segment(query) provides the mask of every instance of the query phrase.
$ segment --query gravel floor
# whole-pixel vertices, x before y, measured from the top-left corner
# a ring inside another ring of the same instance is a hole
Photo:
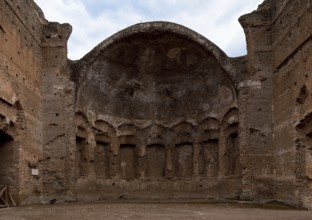
[[[184,203],[186,204],[178,203],[101,203],[85,204],[73,203],[71,204],[64,204],[28,206],[13,208],[8,208],[0,209],[0,220],[86,220],[98,220],[102,219],[109,220],[131,219],[136,220],[144,219],[153,220],[159,219],[164,220],[168,219],[173,220],[186,220],[201,219],[224,220],[248,220],[312,220],[312,211],[295,210],[284,207],[276,207],[268,206],[266,207],[250,205],[224,204]]]

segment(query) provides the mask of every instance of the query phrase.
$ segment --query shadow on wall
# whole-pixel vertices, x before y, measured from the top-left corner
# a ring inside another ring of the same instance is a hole
[[[0,163],[0,187],[5,186],[11,187],[9,188],[15,201],[19,202],[21,189],[19,188],[21,184],[18,180],[20,176],[20,172],[28,172],[29,175],[25,175],[25,179],[30,178],[30,167],[24,167],[24,170],[20,171],[19,151],[21,146],[20,142],[21,138],[25,138],[25,129],[24,112],[18,100],[13,103],[6,102],[0,98],[0,154],[1,158]],[[30,162],[26,158],[25,161]],[[25,140],[24,143],[28,143]]]
[[[4,131],[0,130],[0,153],[1,157],[0,164],[0,187],[3,186],[12,186],[15,179],[11,176],[15,173],[14,167],[15,167],[14,163],[15,159],[14,154],[15,149],[14,148],[13,137],[12,137],[6,133]]]

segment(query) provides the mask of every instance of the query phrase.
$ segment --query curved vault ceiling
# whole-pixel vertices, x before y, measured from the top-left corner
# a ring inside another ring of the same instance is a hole
[[[207,40],[203,43],[200,35],[193,37],[195,33],[181,26],[169,23],[161,23],[163,28],[159,28],[160,22],[154,22],[137,25],[120,32],[105,41],[83,58],[84,67],[80,69],[82,78],[78,96],[78,108],[89,108],[100,114],[106,114],[118,117],[131,119],[166,120],[177,118],[184,118],[193,117],[210,112],[219,112],[235,103],[235,90],[228,73],[222,65],[227,60],[220,60],[220,57],[226,59],[216,46]],[[169,29],[165,24],[175,26]]]

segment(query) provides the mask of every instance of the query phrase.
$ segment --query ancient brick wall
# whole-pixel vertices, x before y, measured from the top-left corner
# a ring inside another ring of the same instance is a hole
[[[274,130],[274,143],[276,159],[276,176],[278,197],[287,200],[292,201],[299,200],[303,205],[311,207],[312,203],[311,186],[311,162],[310,122],[310,114],[312,109],[311,96],[312,52],[312,34],[311,30],[312,26],[312,1],[308,0],[278,1],[272,15],[272,28],[273,66],[273,70]]]
[[[71,28],[65,25],[64,30],[58,31],[59,24],[49,24],[45,19],[42,12],[33,1],[25,0],[2,0],[0,4],[0,98],[0,114],[1,122],[0,135],[1,143],[0,150],[1,154],[0,171],[0,185],[7,185],[11,187],[15,201],[25,203],[35,203],[45,200],[43,196],[52,190],[54,199],[58,192],[56,188],[61,188],[61,195],[67,195],[63,192],[68,190],[68,184],[73,178],[68,174],[71,170],[65,168],[70,167],[69,160],[70,148],[68,143],[74,143],[70,140],[70,128],[59,126],[54,111],[58,112],[62,121],[70,120],[70,111],[73,105],[73,100],[70,100],[71,86],[70,82],[66,80],[66,74],[60,75],[66,71],[67,57],[67,41]],[[51,165],[47,160],[48,155],[53,155],[57,161],[55,150],[66,162],[57,166]],[[56,145],[51,144],[59,135],[55,130],[62,133],[67,132],[62,140]],[[58,181],[51,181],[47,176],[54,178],[59,175]],[[54,187],[45,187],[53,182]],[[48,117],[53,111],[54,117]],[[47,146],[53,145],[53,150]],[[66,88],[61,87],[66,84]],[[68,107],[65,103],[70,103]]]
[[[40,116],[41,106],[41,63],[42,59],[41,52],[41,32],[42,24],[46,22],[37,6],[31,1],[19,1],[3,0],[0,4],[0,65],[1,89],[0,93],[1,103],[1,116],[3,119],[3,124],[6,121],[13,133],[8,132],[12,139],[10,145],[4,144],[0,150],[7,153],[1,153],[1,167],[7,175],[0,177],[2,185],[7,185],[11,186],[14,193],[14,197],[18,200],[25,200],[33,196],[34,198],[39,196],[41,189],[40,179],[31,175],[31,168],[38,168],[38,163],[41,153],[41,120]],[[2,132],[6,132],[4,127]]]
[[[75,152],[75,136],[74,113],[74,84],[69,80],[69,76],[67,54],[67,41],[72,29],[69,24],[48,23],[43,27],[42,38],[42,100],[42,128],[43,132],[42,141],[42,145],[43,153],[40,168],[43,187],[42,194],[42,201],[48,201],[55,199],[69,201],[74,200],[74,193],[76,182],[74,166]]]
[[[134,25],[105,40],[81,60],[73,62],[67,59],[67,41],[71,32],[71,25],[47,22],[41,11],[32,0],[2,0],[0,7],[0,185],[9,185],[16,200],[21,203],[38,203],[56,199],[62,201],[106,199],[110,198],[149,199],[235,199],[261,201],[279,200],[298,206],[312,208],[312,137],[312,100],[311,95],[312,85],[311,0],[267,0],[255,11],[239,18],[246,35],[248,55],[229,59],[221,50],[208,40],[187,28],[167,22],[156,22]]]
[[[237,83],[241,66],[241,60],[231,60],[218,48],[208,40],[186,28],[175,24],[164,22],[154,22],[135,25],[124,30],[105,40],[87,55],[72,66],[72,77],[76,84],[76,103],[77,149],[78,199],[107,199],[126,194],[128,198],[161,199],[183,198],[187,199],[200,198],[220,199],[231,198],[238,198],[240,194],[240,170],[238,140]]]
[[[240,84],[239,100],[240,120],[240,143],[242,170],[242,199],[252,200],[257,199],[264,199],[272,197],[272,182],[274,178],[274,155],[273,136],[272,105],[272,51],[271,40],[272,36],[271,29],[271,7],[264,3],[258,10],[250,14],[241,17],[240,21],[244,29],[246,35],[247,45],[246,67],[247,71]]]
[[[311,14],[311,1],[271,1],[267,0],[254,12],[241,18],[241,22],[245,30],[248,47],[247,63],[248,67],[248,74],[253,78],[258,77],[259,86],[257,94],[253,94],[249,89],[246,93],[246,98],[263,110],[261,103],[265,104],[272,115],[266,113],[265,118],[261,118],[261,127],[267,127],[267,134],[273,134],[273,141],[267,141],[263,132],[258,141],[250,134],[246,134],[247,146],[256,145],[255,150],[249,149],[248,154],[260,155],[258,150],[268,148],[260,158],[262,162],[258,163],[247,159],[247,163],[252,171],[248,184],[255,198],[273,198],[297,205],[302,205],[306,207],[311,207],[311,170],[311,158],[309,132],[311,105],[311,90],[309,81],[311,69]],[[248,110],[244,117],[248,119],[259,117],[259,109]],[[258,133],[254,128],[253,123],[247,120],[245,132],[250,129],[250,133]],[[267,175],[256,171],[260,169],[265,171]],[[268,83],[266,87],[262,87],[264,81]],[[252,109],[252,103],[247,105]],[[261,139],[265,142],[261,145]],[[257,101],[257,97],[262,98]],[[246,104],[245,100],[242,105]]]

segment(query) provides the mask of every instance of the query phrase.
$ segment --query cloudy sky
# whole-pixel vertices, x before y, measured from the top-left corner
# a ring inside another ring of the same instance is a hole
[[[142,22],[153,21],[168,21],[178,23],[194,30],[209,39],[226,52],[228,56],[234,57],[246,54],[245,36],[243,30],[238,22],[239,16],[250,12],[256,9],[264,0],[48,0],[34,0],[40,6],[48,20],[63,23],[70,23],[73,27],[73,32],[69,41],[69,59],[79,59],[101,42],[108,37],[121,30],[131,25]]]

